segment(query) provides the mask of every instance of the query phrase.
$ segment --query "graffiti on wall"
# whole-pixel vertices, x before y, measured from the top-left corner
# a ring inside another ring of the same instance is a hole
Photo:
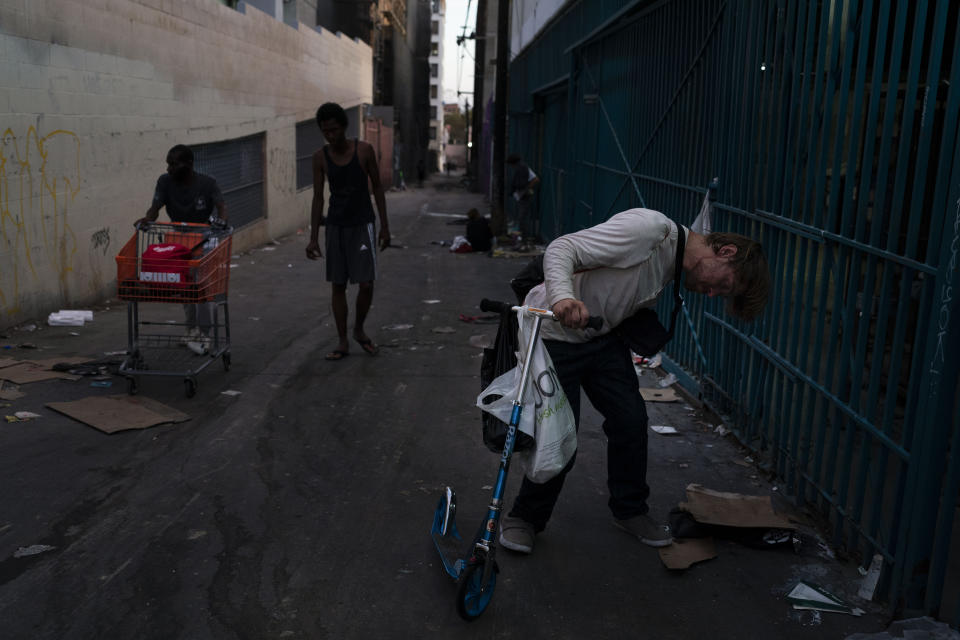
[[[43,136],[31,125],[21,136],[10,127],[4,131],[0,140],[0,310],[8,315],[17,314],[26,287],[38,285],[51,266],[58,279],[61,296],[68,299],[67,274],[72,271],[77,248],[75,235],[69,224],[69,213],[79,189],[79,139],[74,132],[58,129]]]

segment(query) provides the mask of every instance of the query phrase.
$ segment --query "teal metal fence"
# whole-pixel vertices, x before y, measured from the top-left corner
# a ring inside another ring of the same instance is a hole
[[[571,3],[510,66],[510,149],[524,155],[543,180],[539,197],[540,232],[547,239],[601,222],[622,209],[643,206],[663,211],[681,223],[691,224],[714,177],[713,228],[761,238],[771,261],[775,286],[766,312],[749,325],[724,314],[721,301],[687,298],[688,324],[667,350],[672,369],[728,421],[741,441],[763,455],[797,502],[826,517],[834,543],[868,563],[876,553],[885,559],[881,593],[893,608],[938,614],[956,624],[960,607],[960,581],[948,568],[960,558],[954,527],[960,486],[960,392],[960,268],[960,148],[957,129],[960,116],[960,2],[905,0],[683,0],[595,1]]]

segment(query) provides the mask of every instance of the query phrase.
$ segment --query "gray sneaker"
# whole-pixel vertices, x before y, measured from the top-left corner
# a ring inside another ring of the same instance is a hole
[[[662,547],[669,546],[673,541],[670,531],[669,526],[659,524],[655,522],[647,515],[640,515],[624,520],[614,519],[614,524],[619,528],[637,538],[643,543],[652,547]]]
[[[520,518],[506,515],[501,520],[499,541],[502,546],[510,550],[528,554],[532,552],[535,536],[535,532],[534,525]]]

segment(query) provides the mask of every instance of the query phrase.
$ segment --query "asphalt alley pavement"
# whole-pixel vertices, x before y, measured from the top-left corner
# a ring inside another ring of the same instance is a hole
[[[126,392],[124,381],[115,375],[111,388],[90,387],[90,379],[28,383],[3,414],[32,410],[39,419],[2,424],[0,435],[0,616],[3,638],[217,638],[365,639],[370,638],[785,638],[843,638],[852,633],[883,630],[887,621],[878,607],[855,600],[860,578],[854,563],[837,561],[806,524],[799,554],[788,548],[761,550],[718,539],[718,557],[678,573],[665,569],[657,553],[614,528],[606,505],[605,446],[600,417],[584,402],[578,458],[550,523],[530,557],[499,552],[500,573],[493,601],[482,618],[467,624],[455,612],[456,585],[444,573],[429,536],[434,509],[445,485],[458,491],[458,526],[468,537],[482,519],[499,458],[483,447],[475,398],[479,390],[480,344],[494,338],[497,325],[465,322],[459,316],[478,316],[481,297],[510,299],[509,279],[524,259],[453,253],[438,244],[464,232],[457,218],[483,201],[442,178],[422,188],[387,195],[395,248],[383,252],[367,331],[382,348],[373,358],[352,342],[350,356],[337,363],[323,359],[337,344],[322,263],[305,259],[306,233],[291,235],[233,257],[229,295],[232,335],[230,371],[215,363],[199,375],[196,397],[186,398],[181,378],[143,377],[139,394],[190,414],[189,422],[107,435],[44,407],[47,402]],[[718,490],[776,496],[778,492],[735,441],[717,433],[695,403],[649,403],[650,423],[675,426],[679,436],[650,435],[651,513],[664,520],[692,482]],[[21,359],[78,356],[96,358],[127,347],[126,305],[113,299],[95,308],[95,320],[85,326],[6,330],[2,355]],[[784,595],[801,579],[816,582],[869,611],[862,617],[792,610]],[[160,321],[181,319],[179,305],[153,305],[148,314]],[[511,501],[522,473],[515,465],[507,491]],[[34,555],[21,555],[31,545],[50,547]],[[656,385],[656,373],[646,373],[644,386]]]

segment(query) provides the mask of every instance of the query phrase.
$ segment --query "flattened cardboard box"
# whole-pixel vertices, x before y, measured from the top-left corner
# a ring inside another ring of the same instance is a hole
[[[93,396],[74,401],[47,403],[47,407],[109,434],[124,430],[143,429],[161,424],[182,422],[190,419],[189,415],[172,408],[152,399],[140,396],[123,395]]]

